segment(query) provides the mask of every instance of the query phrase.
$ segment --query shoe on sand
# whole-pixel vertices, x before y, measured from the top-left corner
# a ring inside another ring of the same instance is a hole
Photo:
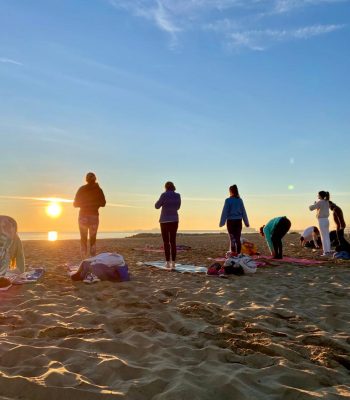
[[[100,280],[96,275],[92,273],[88,273],[84,279],[83,282],[89,284],[95,283],[100,281]]]

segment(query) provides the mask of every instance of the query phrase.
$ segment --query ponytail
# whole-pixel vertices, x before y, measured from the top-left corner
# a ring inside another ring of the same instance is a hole
[[[321,191],[318,193],[321,199],[329,201],[330,197],[330,196],[329,192],[323,191]]]

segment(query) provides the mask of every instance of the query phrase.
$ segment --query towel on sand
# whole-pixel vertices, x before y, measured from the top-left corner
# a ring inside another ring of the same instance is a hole
[[[180,264],[175,264],[175,272],[186,273],[207,273],[207,268],[203,266],[188,265]],[[165,262],[163,261],[149,261],[141,263],[141,265],[149,267],[154,267],[163,270],[169,271],[169,269],[165,267]]]

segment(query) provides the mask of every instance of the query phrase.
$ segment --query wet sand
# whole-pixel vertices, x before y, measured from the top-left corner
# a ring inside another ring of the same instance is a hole
[[[276,263],[260,268],[254,276],[222,278],[167,272],[136,265],[141,261],[162,259],[161,255],[132,250],[145,245],[161,245],[160,238],[103,239],[98,242],[98,251],[116,251],[124,256],[129,265],[132,281],[122,283],[102,282],[92,285],[70,282],[63,264],[79,262],[79,242],[74,240],[53,242],[33,241],[24,242],[27,264],[46,267],[45,277],[36,284],[16,286],[1,294],[0,311],[1,336],[0,359],[0,399],[74,399],[79,400],[124,398],[133,400],[228,399],[348,399],[350,395],[350,263],[327,260],[321,265],[309,266]],[[178,261],[210,266],[207,258],[224,255],[228,245],[225,235],[181,236],[177,243],[191,246],[193,250],[179,254]],[[285,255],[321,259],[315,252],[298,247],[298,235],[290,234],[285,241]],[[268,254],[263,238],[253,234],[245,237],[255,240],[261,253]]]

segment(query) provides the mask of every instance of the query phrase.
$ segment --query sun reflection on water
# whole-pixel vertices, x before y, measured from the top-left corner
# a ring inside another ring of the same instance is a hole
[[[58,232],[56,231],[49,231],[48,234],[48,241],[56,241],[58,238]]]

